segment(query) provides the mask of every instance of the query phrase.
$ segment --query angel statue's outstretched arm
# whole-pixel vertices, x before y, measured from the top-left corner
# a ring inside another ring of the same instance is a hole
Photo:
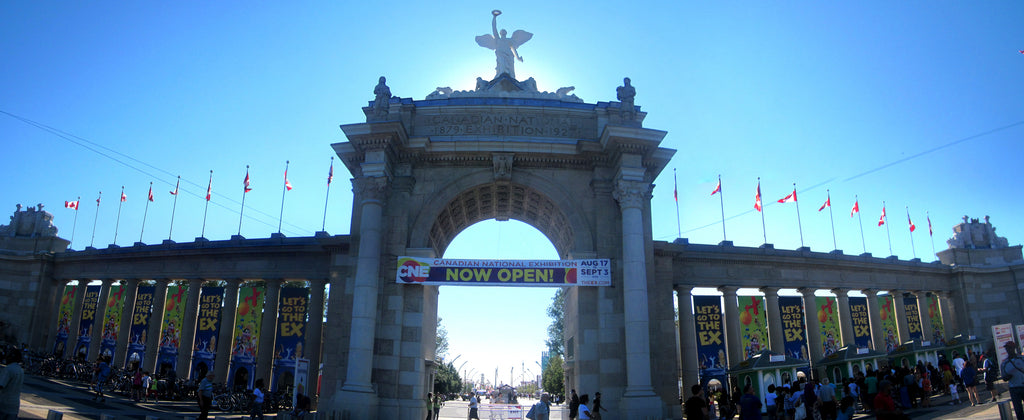
[[[492,18],[492,30],[494,38],[497,39],[499,38],[499,33],[497,27],[496,21],[497,17],[501,14],[501,10],[493,10],[492,13],[493,17]]]

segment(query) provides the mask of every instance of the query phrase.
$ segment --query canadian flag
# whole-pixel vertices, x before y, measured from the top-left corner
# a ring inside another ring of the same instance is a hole
[[[243,192],[246,193],[252,191],[248,169],[247,170],[246,175],[243,182],[244,190]]]
[[[908,220],[909,228],[910,232],[914,232],[916,229],[916,227],[912,221],[908,212]]]
[[[212,172],[211,175],[208,186],[207,192],[205,198],[206,201],[210,201],[212,194]]]
[[[932,236],[933,234],[932,225],[930,220],[930,216],[931,215],[927,216],[927,219],[929,231],[929,235]]]
[[[878,226],[883,226],[881,225],[885,224],[886,218],[886,213],[884,205],[882,211],[880,218],[878,222]]]
[[[65,201],[65,207],[73,209],[78,210],[79,202],[79,201],[75,200],[77,201]]]
[[[120,201],[125,202],[127,197],[126,198],[126,194],[122,191],[121,198],[120,196]]]
[[[761,196],[760,183],[758,182],[755,199],[754,209],[758,211],[762,211],[762,203]]]
[[[851,217],[855,216],[853,215],[859,212],[859,201],[855,201],[855,203],[852,208],[851,210],[850,217]]]
[[[330,185],[333,179],[333,159],[332,159],[327,180],[327,184]]]
[[[152,190],[152,186],[151,185],[148,194],[148,201],[153,202],[154,200],[154,198]]]
[[[830,197],[828,197],[826,201],[818,210],[819,212],[823,210],[824,208],[829,207],[831,206],[830,201]],[[830,211],[831,213],[831,210]]]
[[[791,201],[796,202],[797,200],[797,196],[795,188],[792,193],[788,195],[781,199],[777,200],[780,203],[786,203]]]
[[[287,168],[284,174],[285,186],[288,191],[292,190],[293,188],[288,179],[287,174]]]
[[[715,188],[712,192],[711,194],[712,196],[716,194],[721,192],[721,181],[719,178],[718,183]]]

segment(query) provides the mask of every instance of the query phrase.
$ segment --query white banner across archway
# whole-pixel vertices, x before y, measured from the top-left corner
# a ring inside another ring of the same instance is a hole
[[[396,282],[402,284],[443,285],[509,286],[542,287],[571,286],[611,286],[611,274],[610,259],[560,260],[490,260],[422,258],[402,256],[398,258]]]

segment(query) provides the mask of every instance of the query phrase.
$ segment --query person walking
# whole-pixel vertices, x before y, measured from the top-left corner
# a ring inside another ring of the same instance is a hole
[[[992,361],[990,357],[982,356],[981,371],[983,373],[987,391],[989,391],[992,402],[996,402],[999,394],[995,388],[994,384],[998,377],[998,370],[996,365]]]
[[[569,402],[569,416],[570,420],[574,420],[578,418],[579,414],[580,399],[577,394],[575,389],[571,389],[571,394]]]
[[[592,412],[593,418],[597,420],[601,420],[602,416],[600,410],[609,411],[602,406],[601,397],[601,393],[596,391],[595,396],[593,403]]]
[[[1012,403],[1017,419],[1024,419],[1024,361],[1021,357],[1016,343],[1012,340],[1007,342],[1003,345],[1007,352],[1008,356],[1000,368],[1003,379],[1007,381],[1009,388],[1010,399]]]
[[[263,379],[256,379],[253,391],[254,400],[253,401],[252,410],[250,416],[250,420],[253,420],[257,418],[264,419],[263,406],[265,396],[263,391],[264,383]]]
[[[982,403],[976,391],[977,379],[977,370],[975,366],[975,362],[972,360],[968,360],[961,372],[961,378],[964,384],[965,389],[972,407]]]
[[[436,417],[434,417],[434,401],[433,394],[428,392],[426,399],[426,407],[427,409],[426,420],[436,420]]]
[[[755,395],[753,385],[745,385],[744,392],[740,400],[740,411],[739,420],[761,420],[761,410],[762,404],[759,398]]]
[[[209,411],[212,405],[213,397],[213,382],[215,376],[213,372],[209,372],[206,376],[200,383],[198,388],[199,396],[198,400],[200,409],[200,415],[197,420],[207,420]]]
[[[444,404],[444,402],[439,393],[434,394],[433,408],[433,412],[435,420],[439,419],[439,413],[441,409]]]
[[[0,420],[13,420],[17,419],[20,408],[20,396],[24,378],[24,371],[20,364],[22,359],[22,354],[19,349],[13,348],[7,356],[7,366],[0,373]]]
[[[532,418],[528,415],[527,418],[533,420],[550,420],[550,405],[549,398],[550,400],[549,394],[545,393],[540,396],[540,401],[534,404],[531,408],[528,414],[532,413]]]
[[[588,408],[587,404],[589,403],[589,394],[584,394],[578,398],[578,402],[579,400],[578,412],[580,420],[593,420],[594,418],[592,411]]]
[[[103,386],[109,377],[110,375],[110,367],[107,358],[103,356],[100,356],[99,363],[96,368],[97,370],[95,389],[96,394],[92,399],[96,401],[105,402],[105,397],[103,393]]]
[[[475,392],[474,392],[471,397],[469,402],[469,406],[467,420],[472,419],[479,420],[478,407],[479,409],[479,401]]]
[[[818,396],[820,401],[820,410],[821,417],[825,420],[835,420],[837,413],[836,388],[834,384],[830,383],[829,379],[826,377],[821,380],[818,392]]]
[[[684,403],[684,411],[687,420],[709,420],[709,408],[704,395],[703,388],[698,384],[696,384],[691,387],[691,392],[693,395]]]

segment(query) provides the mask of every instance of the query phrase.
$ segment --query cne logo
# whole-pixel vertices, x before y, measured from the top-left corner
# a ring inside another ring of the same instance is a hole
[[[397,275],[400,280],[406,283],[421,283],[427,280],[429,276],[429,271],[430,267],[428,263],[423,263],[411,258],[403,258],[399,260],[398,272]]]

